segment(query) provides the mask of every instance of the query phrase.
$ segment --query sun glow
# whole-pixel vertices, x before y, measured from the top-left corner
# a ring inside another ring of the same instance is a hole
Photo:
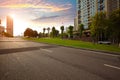
[[[28,28],[29,22],[28,24],[27,20],[24,20],[18,16],[14,14],[10,14],[10,18],[11,16],[13,18],[14,30],[14,36],[21,35],[22,35],[26,28],[27,26]]]
[[[15,18],[15,14],[10,14],[10,18],[11,16],[14,20]]]

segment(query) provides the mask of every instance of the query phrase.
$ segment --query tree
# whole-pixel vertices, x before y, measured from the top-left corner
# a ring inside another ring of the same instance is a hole
[[[73,38],[73,26],[70,25],[69,28],[68,26],[70,38]]]
[[[56,31],[55,27],[52,27],[52,37],[54,38],[55,37],[55,33]]]
[[[43,28],[43,36],[45,36],[45,32],[46,28]]]
[[[84,28],[84,26],[85,25],[81,24],[78,26],[78,30],[80,38],[81,38]]]
[[[59,31],[57,30],[55,30],[55,36],[56,38],[59,34]]]
[[[91,33],[91,35],[94,41],[103,40],[105,39],[103,39],[104,37],[103,36],[106,30],[107,24],[106,25],[106,20],[107,20],[105,12],[98,12],[100,13],[96,13],[94,17],[92,18],[92,22],[90,27]]]
[[[24,32],[24,36],[33,37],[33,30],[29,28],[27,28]]]
[[[48,37],[49,35],[50,27],[49,29],[49,27],[47,28],[48,32]]]
[[[37,37],[38,36],[38,32],[36,31],[37,30],[33,31],[33,37]]]
[[[113,43],[120,44],[120,9],[113,11],[111,15],[110,16],[110,26],[109,24],[110,28],[109,26],[111,33],[110,31],[111,35],[111,38]]]
[[[60,27],[61,31],[61,36],[63,39],[63,36],[64,26],[62,26]]]
[[[38,35],[39,37],[40,39],[43,35],[40,31]]]

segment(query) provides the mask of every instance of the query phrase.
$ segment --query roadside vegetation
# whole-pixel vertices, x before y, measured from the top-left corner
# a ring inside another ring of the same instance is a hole
[[[115,44],[119,46],[120,42],[120,9],[114,11],[109,15],[107,17],[105,12],[101,12],[97,13],[96,14],[93,18],[92,16],[92,21],[91,19],[92,22],[90,26],[91,35],[93,42],[104,41],[109,41],[113,44]]]
[[[27,40],[31,40],[32,41],[45,43],[54,44],[65,46],[73,47],[77,48],[90,49],[95,50],[99,50],[111,52],[120,52],[120,48],[116,46],[109,45],[99,44],[94,44],[91,42],[80,41],[74,40],[67,40],[59,38],[24,38]]]

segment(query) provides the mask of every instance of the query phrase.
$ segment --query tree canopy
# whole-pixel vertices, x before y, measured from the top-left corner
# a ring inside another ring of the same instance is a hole
[[[33,37],[37,37],[38,35],[38,33],[35,29],[35,31],[30,28],[27,28],[24,32],[24,36]]]
[[[61,37],[63,38],[64,26],[62,26],[60,27],[61,31]]]
[[[82,35],[82,33],[84,29],[84,25],[82,24],[81,23],[78,27],[79,36],[81,37]]]
[[[90,27],[91,31],[91,35],[92,37],[95,41],[102,40],[103,36],[105,30],[107,25],[106,24],[106,20],[107,20],[105,12],[98,12],[100,13],[96,13],[94,17],[92,18],[92,22]]]
[[[110,25],[109,23],[111,34],[112,42],[115,43],[119,44],[120,42],[120,9],[113,11],[111,15],[110,16]]]
[[[68,26],[70,38],[73,38],[73,26],[70,25],[69,28]]]

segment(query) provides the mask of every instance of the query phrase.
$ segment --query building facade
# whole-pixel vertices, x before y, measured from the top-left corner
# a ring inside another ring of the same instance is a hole
[[[1,26],[1,19],[0,22],[0,37],[2,37],[5,30],[4,26]]]
[[[108,17],[114,10],[115,10],[119,8],[119,0],[98,0],[97,3],[98,10],[97,8],[98,12],[103,11],[105,11]]]
[[[81,24],[81,0],[77,0],[76,4],[77,2],[77,24]]]
[[[80,24],[84,24],[84,28],[88,28],[89,24],[90,24],[90,20],[91,16],[94,16],[97,10],[97,5],[96,7],[97,3],[96,5],[97,1],[96,3],[97,0],[77,0],[77,14],[78,22],[78,26]]]
[[[77,23],[78,20],[77,19],[79,18],[75,17],[74,20],[74,31],[78,30],[77,29],[78,24],[77,26],[78,21]]]
[[[5,29],[3,26],[0,26],[0,37],[2,37],[4,33]]]
[[[113,11],[119,8],[120,8],[120,0],[77,0],[77,18],[78,22],[77,20],[77,25],[82,24],[84,25],[84,28],[88,28],[91,22],[91,17],[95,15],[97,12],[101,12],[102,11],[106,12],[106,13],[108,17],[111,13]]]
[[[6,25],[7,27],[7,33],[11,35],[9,36],[13,36],[13,21],[12,17],[8,16],[7,17]]]

